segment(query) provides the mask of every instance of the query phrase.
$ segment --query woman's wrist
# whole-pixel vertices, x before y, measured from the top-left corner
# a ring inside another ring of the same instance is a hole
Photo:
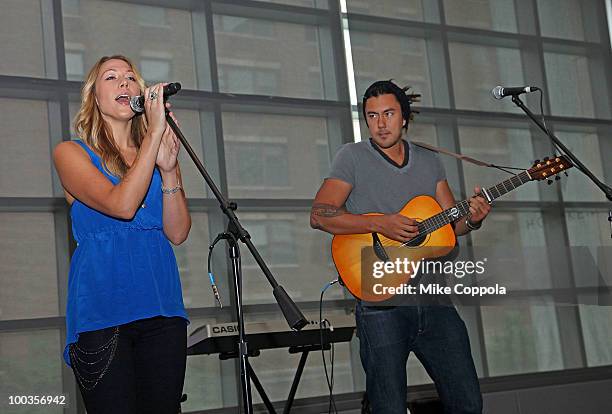
[[[162,180],[162,188],[173,188],[181,185],[178,175],[178,170],[176,167],[169,171],[162,171],[160,168],[160,172]]]

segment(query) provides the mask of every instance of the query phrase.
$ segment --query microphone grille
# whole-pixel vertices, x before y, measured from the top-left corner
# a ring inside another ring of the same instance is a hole
[[[494,87],[491,92],[494,98],[499,100],[503,98],[503,87],[499,86]]]
[[[134,113],[140,113],[144,112],[144,108],[140,101],[141,101],[141,97],[139,96],[132,96],[130,99],[130,107]]]
[[[175,94],[179,91],[180,91],[182,87],[180,83],[178,82],[175,82],[168,84],[169,93],[171,94]]]

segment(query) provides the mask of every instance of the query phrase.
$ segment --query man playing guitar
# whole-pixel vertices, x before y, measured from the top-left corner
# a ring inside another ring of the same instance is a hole
[[[414,145],[402,138],[411,118],[411,102],[414,97],[390,81],[377,81],[367,89],[363,98],[363,113],[371,135],[370,140],[344,145],[338,152],[333,162],[330,174],[324,181],[315,198],[311,213],[311,226],[335,235],[377,233],[400,242],[406,242],[418,235],[417,221],[398,213],[409,199],[422,195],[428,195],[434,198],[443,209],[453,207],[455,200],[448,184],[443,166],[435,153]],[[419,305],[386,307],[369,305],[358,300],[356,310],[357,331],[360,342],[360,356],[366,375],[366,391],[373,413],[390,414],[405,414],[407,409],[407,388],[406,365],[410,352],[414,352],[434,381],[446,413],[482,413],[482,398],[465,325],[453,306],[427,306]],[[474,195],[469,201],[470,215],[453,223],[455,235],[460,236],[479,228],[490,210],[490,205],[479,195],[481,191],[477,186]],[[379,215],[364,215],[373,212],[384,213]]]

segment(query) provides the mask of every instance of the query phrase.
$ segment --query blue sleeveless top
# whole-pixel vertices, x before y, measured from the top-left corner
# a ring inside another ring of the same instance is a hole
[[[66,316],[67,336],[63,357],[69,366],[68,346],[77,341],[80,332],[97,330],[155,316],[179,316],[188,320],[184,307],[178,268],[173,250],[163,231],[161,179],[159,172],[155,167],[150,185],[143,204],[131,220],[117,219],[93,209],[75,199],[71,207],[72,231],[78,246],[72,256],[68,284],[68,296]],[[93,164],[116,186],[120,180],[103,169],[101,159],[82,141],[76,140],[88,153]]]

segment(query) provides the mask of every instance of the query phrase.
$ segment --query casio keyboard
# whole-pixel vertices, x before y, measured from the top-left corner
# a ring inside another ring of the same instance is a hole
[[[308,324],[299,331],[294,331],[288,328],[287,323],[283,320],[245,323],[246,338],[249,357],[259,356],[261,350],[270,349],[287,348],[290,354],[301,353],[301,357],[294,378],[283,412],[289,414],[308,355],[312,351],[324,349],[330,349],[332,343],[349,342],[353,335],[355,328],[355,320],[353,315],[337,315],[328,323],[324,323],[323,330],[320,329],[318,320],[310,320]],[[189,335],[187,343],[187,355],[218,354],[220,359],[237,358],[238,326],[236,322],[203,325],[196,329]],[[249,376],[261,397],[264,404],[271,414],[277,413],[247,359],[247,368]]]
[[[291,331],[284,320],[268,321],[245,323],[246,339],[248,345],[250,356],[257,356],[260,350],[266,349],[285,348],[320,345],[321,337],[318,320],[310,320],[308,324],[299,331]],[[189,335],[187,343],[187,355],[210,354],[220,354],[221,359],[237,357],[238,325],[234,322],[204,325],[196,329]],[[324,344],[340,342],[347,342],[351,340],[355,327],[355,320],[353,315],[335,316],[329,324],[325,324],[323,331],[323,340]]]

